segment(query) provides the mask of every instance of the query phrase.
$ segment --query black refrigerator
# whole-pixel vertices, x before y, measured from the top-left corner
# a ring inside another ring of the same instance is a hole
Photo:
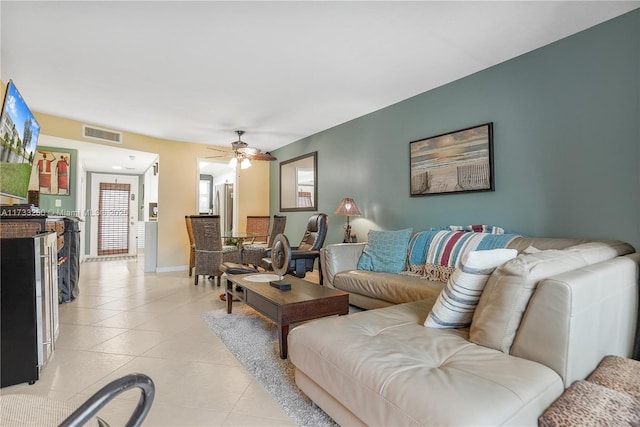
[[[0,388],[25,382],[32,383],[39,379],[39,375],[53,353],[58,332],[57,238],[55,232],[46,232],[33,237],[1,238],[0,257],[1,261],[0,288]]]

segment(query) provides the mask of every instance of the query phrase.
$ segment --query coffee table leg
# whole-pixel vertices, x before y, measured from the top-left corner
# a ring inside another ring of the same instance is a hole
[[[278,330],[280,357],[282,359],[286,359],[288,355],[288,345],[287,336],[288,338],[289,324],[285,325],[279,325]]]
[[[231,281],[227,280],[226,293],[227,312],[228,314],[232,313],[232,309],[233,295],[232,296],[233,285]]]

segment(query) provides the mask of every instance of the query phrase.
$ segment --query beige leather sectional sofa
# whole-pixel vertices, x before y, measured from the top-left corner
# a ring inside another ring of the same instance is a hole
[[[536,425],[539,415],[575,381],[586,378],[606,355],[633,356],[638,302],[638,276],[640,256],[630,245],[617,241],[589,243],[585,240],[516,238],[510,245],[522,254],[497,268],[491,275],[481,296],[470,327],[463,329],[435,329],[423,325],[444,284],[403,275],[355,271],[355,266],[365,244],[330,245],[322,251],[321,261],[326,285],[349,291],[352,304],[371,309],[346,316],[321,319],[296,326],[289,334],[289,356],[296,369],[296,382],[305,394],[342,426],[421,426]],[[532,245],[541,252],[521,253]]]

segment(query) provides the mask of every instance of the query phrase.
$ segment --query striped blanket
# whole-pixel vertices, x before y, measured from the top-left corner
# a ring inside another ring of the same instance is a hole
[[[407,269],[403,274],[415,275],[428,279],[446,282],[455,269],[459,266],[464,255],[471,251],[486,250],[504,248],[514,239],[521,236],[514,234],[498,234],[458,231],[435,230],[419,232],[413,235],[409,242],[408,251]]]

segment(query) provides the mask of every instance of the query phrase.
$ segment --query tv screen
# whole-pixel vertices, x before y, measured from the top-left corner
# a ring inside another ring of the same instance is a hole
[[[23,199],[27,199],[29,182],[40,128],[38,123],[18,91],[11,79],[8,83],[0,118],[0,195]]]

